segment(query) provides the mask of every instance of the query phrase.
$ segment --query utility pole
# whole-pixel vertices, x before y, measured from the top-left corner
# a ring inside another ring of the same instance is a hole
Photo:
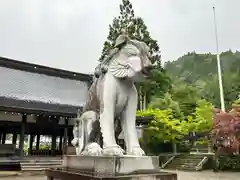
[[[216,16],[215,7],[213,7],[214,22],[215,32],[216,45],[217,61],[218,75],[219,85],[220,95],[221,109],[224,113],[225,111],[224,95],[223,89],[222,76],[221,68],[220,57],[219,51],[218,38],[217,23]]]

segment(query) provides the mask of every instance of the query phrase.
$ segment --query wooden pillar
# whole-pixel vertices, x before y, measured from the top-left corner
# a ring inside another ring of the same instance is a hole
[[[63,142],[63,154],[67,154],[67,147],[68,133],[68,119],[65,119],[64,135]]]
[[[3,132],[2,135],[2,142],[0,143],[5,144],[6,138],[6,132]]]
[[[52,130],[51,145],[51,155],[54,156],[56,155],[56,148],[57,144],[56,146],[57,134],[57,128],[59,123],[59,119],[55,117],[53,118],[51,118],[53,125],[52,123],[53,128]]]
[[[17,134],[15,132],[12,137],[12,144],[16,144],[17,140]]]
[[[63,147],[62,149],[62,144],[63,136],[61,134],[59,141],[59,150],[62,151]]]
[[[35,136],[31,134],[30,137],[30,141],[29,150],[29,154],[32,155],[33,145],[34,140]]]
[[[55,132],[53,132],[51,146],[52,156],[53,156],[57,155],[55,154],[56,150],[56,136]]]
[[[21,159],[24,155],[24,143],[25,129],[26,124],[27,120],[27,115],[22,115],[21,129],[20,136],[19,149],[20,147],[20,157]]]
[[[39,150],[40,142],[40,133],[37,133],[36,144],[36,150]]]
[[[72,137],[70,134],[68,137],[68,146],[72,146],[71,142],[73,138]]]

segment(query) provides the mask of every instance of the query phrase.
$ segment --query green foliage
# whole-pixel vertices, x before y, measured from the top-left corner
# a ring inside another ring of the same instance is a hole
[[[233,105],[240,105],[240,99],[236,100],[233,102]]]
[[[45,150],[50,149],[50,146],[47,144],[40,144],[39,149],[41,150]]]
[[[219,162],[214,162],[218,165],[217,170],[221,170],[234,171],[239,171],[240,169],[240,156],[238,155],[221,155],[223,156],[219,156],[217,160]]]
[[[23,151],[26,153],[28,152],[28,144],[26,144],[24,143]]]
[[[163,97],[157,97],[153,98],[151,102],[150,102],[148,107],[152,109],[169,110],[171,110],[173,114],[173,117],[176,118],[184,119],[183,116],[183,114],[180,108],[179,103],[179,102],[173,100],[171,94],[169,93],[165,93]]]
[[[206,145],[207,146],[209,142],[208,139],[204,138],[206,137],[202,137],[198,139],[195,143],[196,147],[199,143],[199,145]]]
[[[149,102],[156,97],[163,97],[166,92],[171,88],[171,81],[169,77],[166,74],[160,67],[156,66],[155,66],[151,72],[151,73],[148,79],[144,82],[139,84],[142,88],[143,92],[147,92],[147,98],[148,102]]]
[[[148,139],[156,141],[169,142],[177,142],[182,139],[184,135],[188,133],[187,123],[186,121],[174,118],[171,110],[149,109],[148,109],[144,111],[139,111],[137,112],[137,116],[148,117],[152,117],[153,119],[148,126],[148,127],[145,132],[145,138]]]
[[[210,54],[198,54],[193,52],[185,55],[181,57],[177,60],[172,62],[166,62],[165,67],[167,73],[171,78],[175,84],[182,82],[186,83],[198,89],[198,93],[200,93],[200,96],[210,102],[216,107],[220,108],[220,101],[218,77],[217,70],[217,66],[216,55]],[[240,52],[225,51],[220,55],[222,67],[224,95],[226,108],[230,110],[233,101],[237,99],[240,93]]]
[[[197,102],[197,106],[195,112],[193,113],[194,117],[194,120],[191,122],[193,122],[195,127],[194,127],[193,131],[198,132],[210,132],[212,127],[213,112],[212,114],[213,107],[212,104],[208,102],[205,100],[200,100]],[[190,121],[189,123],[191,123]]]
[[[178,144],[183,142],[185,137],[189,135],[190,132],[200,132],[207,133],[211,130],[212,124],[212,109],[213,105],[205,100],[199,100],[196,102],[196,106],[193,113],[186,117],[183,116],[181,111],[180,111],[178,103],[171,99],[171,95],[168,93],[166,93],[164,99],[158,98],[151,102],[148,109],[144,111],[138,111],[136,116],[145,117],[151,117],[152,121],[148,125],[148,127],[144,130],[143,135],[142,141],[146,145],[144,147],[148,149],[148,152],[156,151],[157,147],[160,143],[165,142],[163,143],[169,142]],[[209,141],[204,136],[197,141],[197,143],[201,144],[205,144]],[[180,115],[177,117],[177,110]]]
[[[182,83],[178,83],[172,86],[174,87],[172,88],[170,93],[172,94],[172,99],[177,102],[179,103],[179,105],[180,109],[185,117],[186,117],[194,113],[195,109],[197,105],[197,101],[200,99],[200,95],[196,87],[186,84]]]

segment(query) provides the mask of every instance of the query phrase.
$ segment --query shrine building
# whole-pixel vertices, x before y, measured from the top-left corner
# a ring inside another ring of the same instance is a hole
[[[50,155],[63,154],[66,149],[72,138],[72,131],[73,123],[70,119],[76,116],[77,110],[82,108],[85,102],[88,89],[92,79],[91,75],[72,72],[18,61],[1,57],[0,60],[0,78],[1,76],[0,86],[0,144],[6,144],[6,137],[10,136],[12,140],[12,144],[16,144],[18,142],[17,148],[20,157],[24,156],[24,141],[27,137],[28,136],[30,140],[28,148],[28,155]],[[40,143],[40,136],[51,136],[51,149],[41,150],[39,149]],[[36,141],[33,148],[34,141]]]

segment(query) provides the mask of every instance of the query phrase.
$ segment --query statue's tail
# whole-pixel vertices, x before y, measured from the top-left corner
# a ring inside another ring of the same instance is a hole
[[[83,113],[73,130],[74,138],[72,141],[72,143],[76,148],[76,154],[79,155],[81,154],[86,146],[89,142],[90,138],[90,135],[93,129],[92,125],[97,119],[96,112],[92,111],[88,111],[84,113]]]
[[[72,143],[72,145],[76,147],[76,154],[79,155],[80,155],[83,150],[84,146],[84,131],[85,133],[84,126],[84,122],[82,118],[81,116],[81,118],[76,120],[76,123],[73,129],[73,132],[74,138],[71,143]]]

